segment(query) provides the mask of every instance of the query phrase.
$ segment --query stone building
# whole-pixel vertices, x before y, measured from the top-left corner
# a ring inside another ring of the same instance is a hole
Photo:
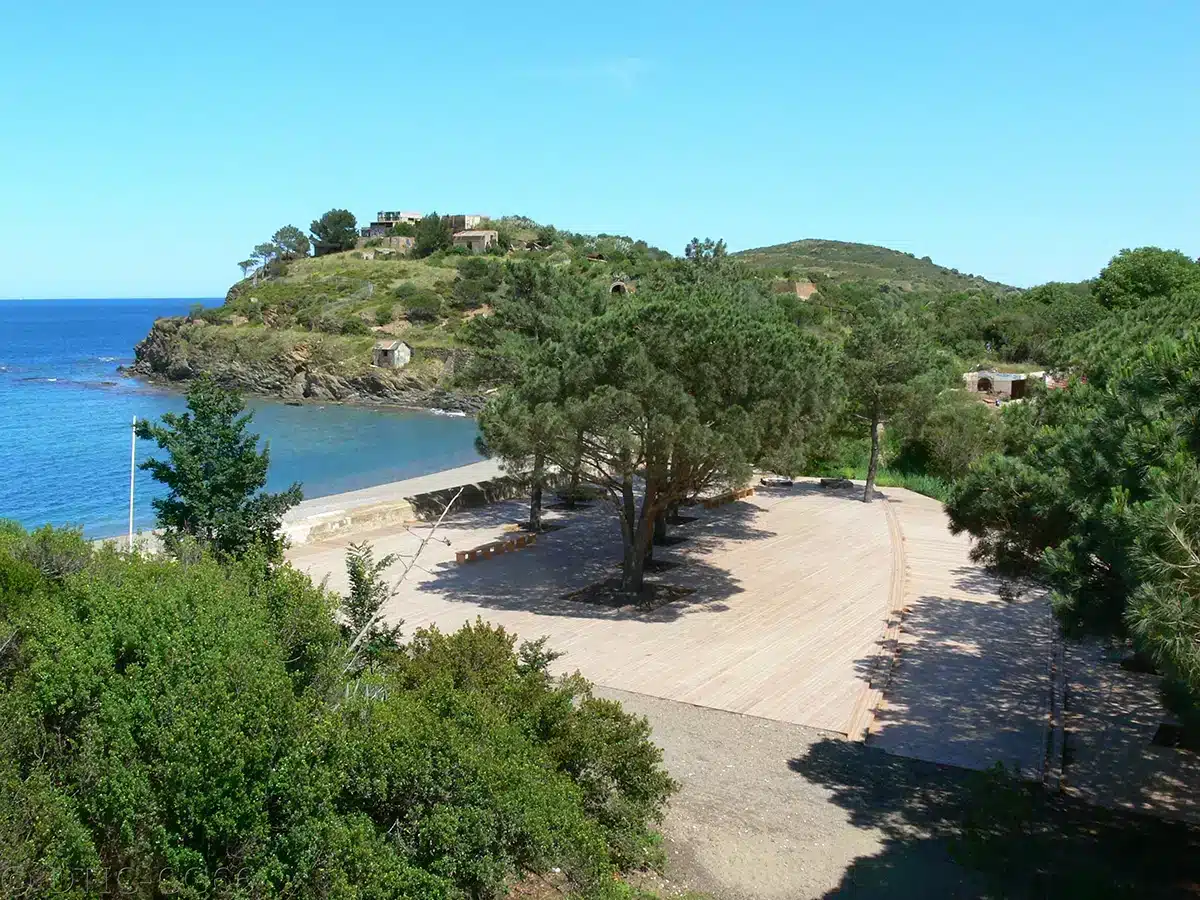
[[[447,223],[453,232],[469,231],[475,229],[485,220],[485,216],[477,214],[456,214],[452,215],[442,215],[443,222]]]
[[[1034,379],[1045,380],[1045,372],[1021,373],[1009,373],[990,370],[981,370],[967,373],[963,376],[966,389],[971,392],[990,395],[1000,398],[1019,399],[1026,396],[1030,380]]]
[[[491,248],[496,242],[499,236],[496,230],[465,230],[456,232],[452,238],[453,246],[458,247],[465,247],[473,253],[481,253]]]
[[[776,293],[788,293],[793,294],[801,300],[807,300],[818,291],[815,284],[808,280],[785,280],[774,282],[773,288]]]
[[[372,364],[377,367],[398,369],[403,367],[411,361],[411,347],[402,341],[392,339],[377,341],[373,347],[372,358]]]

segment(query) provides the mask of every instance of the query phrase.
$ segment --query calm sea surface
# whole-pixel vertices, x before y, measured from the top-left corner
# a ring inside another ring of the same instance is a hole
[[[181,396],[118,375],[117,366],[131,362],[134,344],[143,337],[156,317],[185,313],[193,300],[122,300],[0,301],[0,518],[15,519],[30,528],[46,523],[82,525],[90,538],[114,535],[126,530],[131,418],[150,418],[185,408]],[[271,448],[270,489],[301,481],[306,497],[321,496],[417,476],[479,460],[474,448],[475,421],[421,413],[336,406],[293,406],[251,399],[252,427]],[[161,495],[160,487],[141,471],[137,473],[135,518],[139,528],[153,525],[152,497]],[[157,450],[151,442],[138,441],[138,458],[142,460]]]

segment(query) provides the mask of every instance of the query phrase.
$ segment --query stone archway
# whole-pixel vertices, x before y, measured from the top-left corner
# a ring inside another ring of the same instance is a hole
[[[993,383],[991,378],[985,376],[979,378],[977,384],[977,392],[989,393],[993,391]]]

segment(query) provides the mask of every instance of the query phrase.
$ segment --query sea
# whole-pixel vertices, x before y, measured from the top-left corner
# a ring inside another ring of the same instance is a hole
[[[185,314],[195,299],[153,299],[123,300],[68,299],[60,300],[0,300],[0,518],[13,519],[30,529],[46,524],[81,527],[86,537],[99,538],[125,533],[128,519],[132,419],[153,419],[186,408],[182,394],[121,375],[118,368],[133,362],[133,349],[157,317]],[[409,478],[478,461],[475,420],[414,411],[333,404],[293,406],[255,398],[246,399],[253,416],[251,427],[271,453],[267,489],[280,489],[299,481],[306,497],[318,497]],[[142,470],[135,473],[135,528],[153,528],[152,499],[166,492]],[[160,452],[152,442],[137,440],[135,454],[138,461]]]

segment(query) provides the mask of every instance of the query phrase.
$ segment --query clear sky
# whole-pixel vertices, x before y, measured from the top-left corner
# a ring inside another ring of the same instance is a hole
[[[1121,247],[1157,244],[1200,255],[1200,2],[1178,2],[836,3],[826,2],[636,3],[273,3],[58,2],[4,3],[0,33],[0,297],[217,296],[241,274],[234,264],[282,224],[307,225],[330,207],[347,207],[363,220],[382,208],[525,215],[572,230],[631,234],[678,253],[691,236],[724,237],[734,250],[814,236],[877,243],[1016,285],[1090,277]]]

